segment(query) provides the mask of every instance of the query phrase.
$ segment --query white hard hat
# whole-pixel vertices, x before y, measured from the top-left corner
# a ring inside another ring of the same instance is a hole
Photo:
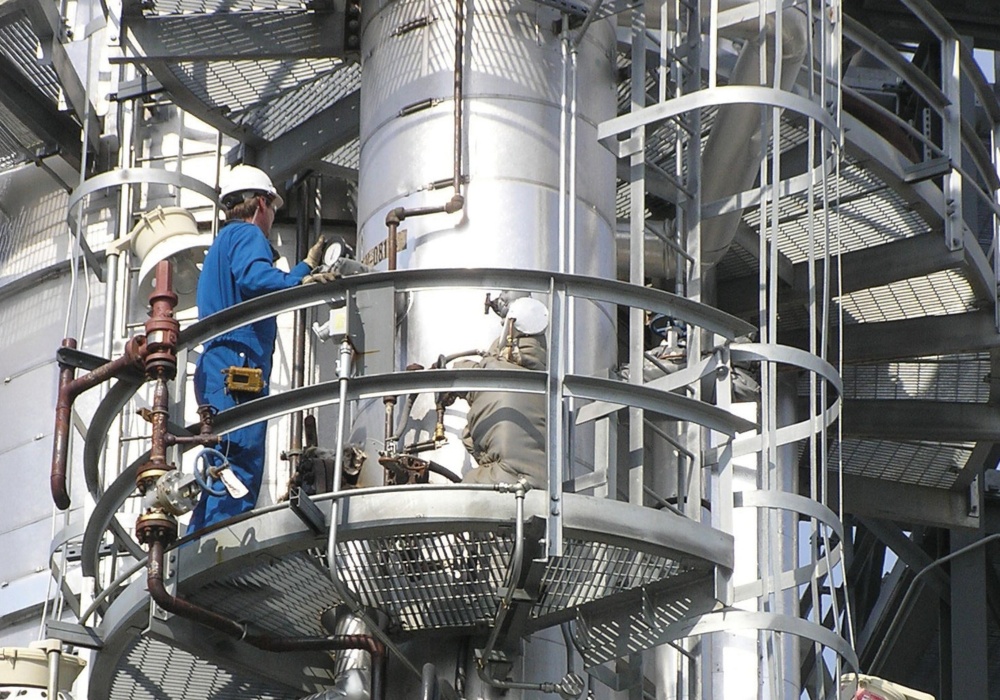
[[[232,195],[247,193],[265,194],[273,197],[273,205],[275,209],[280,208],[284,203],[267,174],[255,167],[246,165],[236,165],[223,175],[220,196],[221,203],[228,208],[234,204]]]

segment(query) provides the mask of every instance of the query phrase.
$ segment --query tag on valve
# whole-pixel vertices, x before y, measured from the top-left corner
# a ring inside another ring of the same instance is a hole
[[[241,482],[232,470],[227,467],[219,470],[217,476],[222,482],[230,496],[235,499],[240,499],[246,496],[249,492],[245,485]]]

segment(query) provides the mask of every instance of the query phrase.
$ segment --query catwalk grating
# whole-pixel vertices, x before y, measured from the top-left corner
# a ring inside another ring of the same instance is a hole
[[[263,12],[272,11],[305,11],[308,5],[304,2],[271,0],[155,0],[150,9],[151,13],[160,15],[179,14],[210,13]]]
[[[989,387],[990,359],[987,353],[969,354],[921,358],[895,362],[845,366],[842,373],[846,398],[890,400],[918,399],[947,402],[984,403],[989,400]]]
[[[61,92],[61,87],[53,65],[49,62],[39,60],[41,49],[38,39],[27,16],[22,13],[17,13],[17,18],[7,23],[0,23],[0,52],[13,62],[17,67],[45,97],[52,102],[53,108],[57,105]]]
[[[950,488],[970,457],[974,443],[949,444],[921,442],[897,442],[885,440],[864,440],[846,439],[841,443],[832,440],[829,456],[831,466],[837,464],[838,445],[841,449],[845,473],[876,479],[936,488]]]
[[[244,700],[249,697],[258,700],[298,700],[304,693],[261,681],[249,680],[243,673],[239,676],[211,662],[194,656],[180,649],[147,637],[137,638],[120,658],[107,696],[108,700],[185,700],[197,698],[211,698],[215,700]]]
[[[565,543],[564,555],[550,562],[542,578],[540,599],[533,609],[532,616],[536,618],[571,607],[576,607],[609,596],[673,577],[692,569],[669,557],[653,555],[627,548],[600,543],[569,539]]]
[[[512,530],[508,527],[505,532],[426,533],[343,542],[338,548],[338,567],[346,584],[364,604],[382,610],[405,631],[470,627],[493,624],[500,600],[498,592],[507,575],[513,543]]]
[[[946,270],[923,277],[901,280],[887,285],[860,290],[840,297],[845,324],[893,321],[925,316],[940,316],[970,312],[976,309],[977,303],[973,289],[961,272],[953,270]]]
[[[305,552],[297,552],[282,558],[267,557],[218,581],[210,582],[189,595],[192,601],[239,621],[252,623],[254,627],[275,635],[296,636],[316,636],[327,634],[319,622],[322,613],[340,602],[334,591],[327,572],[314,557]]]

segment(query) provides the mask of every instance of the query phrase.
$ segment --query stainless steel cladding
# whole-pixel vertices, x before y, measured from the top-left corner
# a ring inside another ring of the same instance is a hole
[[[558,36],[560,13],[536,3],[491,1],[464,3],[463,117],[461,124],[464,209],[460,212],[407,218],[400,226],[398,269],[491,267],[558,270],[608,278],[615,277],[615,159],[596,139],[597,124],[615,116],[614,58],[615,32],[609,21],[599,21],[590,26],[574,54]],[[361,146],[358,209],[360,258],[385,270],[386,214],[395,208],[437,207],[453,195],[455,43],[455,4],[439,0],[398,0],[367,9],[362,38]],[[501,332],[498,317],[483,314],[483,290],[414,293],[406,313],[399,366],[413,361],[427,365],[440,355],[487,346]],[[606,374],[613,361],[615,319],[610,309],[578,303],[574,320],[576,371]],[[572,210],[562,208],[572,198]]]

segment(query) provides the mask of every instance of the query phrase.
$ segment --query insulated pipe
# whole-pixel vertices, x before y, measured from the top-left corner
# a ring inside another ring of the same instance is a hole
[[[74,378],[75,369],[68,364],[60,363],[60,369],[53,444],[53,454],[50,475],[50,487],[54,503],[61,510],[69,509],[71,502],[66,483],[67,479],[66,468],[72,409],[76,397],[88,390],[127,371],[132,369],[141,371],[146,353],[146,335],[137,335],[127,342],[123,355],[78,378]],[[77,341],[72,338],[65,338],[62,343],[62,347],[72,349],[77,348]]]
[[[422,674],[420,700],[440,700],[440,695],[438,678],[436,669],[434,665],[430,663],[425,663],[422,669]]]
[[[372,700],[384,699],[385,655],[385,646],[375,638],[365,635],[347,635],[331,637],[280,637],[248,634],[246,626],[220,614],[171,594],[167,591],[163,580],[164,558],[164,542],[155,538],[149,545],[149,556],[147,568],[147,587],[151,597],[163,610],[210,627],[265,651],[276,652],[361,650],[370,652],[372,659]]]
[[[702,156],[702,202],[707,203],[745,191],[753,185],[760,168],[762,137],[762,106],[753,104],[720,105]],[[757,20],[735,27],[738,32],[745,30],[748,41],[741,52],[729,81],[729,85],[760,85],[760,51],[767,50],[766,83],[773,86],[775,69],[775,18],[773,13],[767,16],[765,48],[755,41],[759,29]],[[784,11],[781,18],[781,49],[780,88],[788,92],[794,86],[808,50],[808,20],[800,8],[791,8]],[[701,221],[702,264],[709,267],[720,261],[732,244],[742,213],[742,209]]]

